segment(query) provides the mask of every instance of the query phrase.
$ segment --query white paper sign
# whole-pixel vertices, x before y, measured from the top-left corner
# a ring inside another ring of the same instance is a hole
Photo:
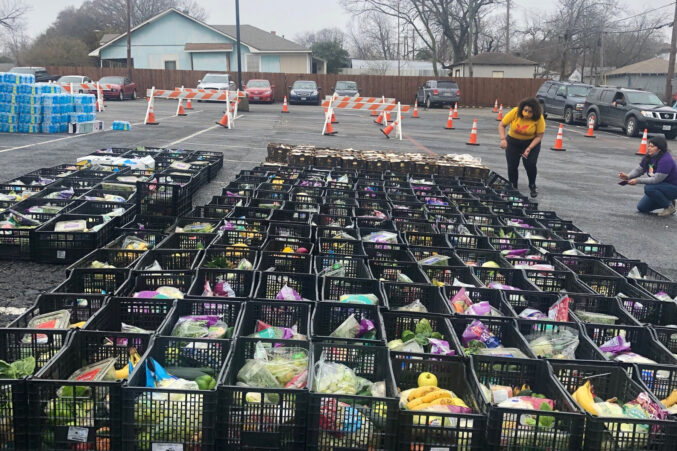
[[[153,443],[152,446],[151,451],[183,451],[183,444],[177,443]]]
[[[75,427],[69,427],[67,435],[67,440],[70,441],[83,442],[87,442],[89,430],[87,428]]]

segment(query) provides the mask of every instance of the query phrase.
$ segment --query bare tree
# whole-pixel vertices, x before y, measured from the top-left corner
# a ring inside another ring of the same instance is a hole
[[[3,29],[7,32],[13,32],[16,28],[17,25],[29,10],[31,8],[23,2],[16,0],[0,0],[0,29]]]
[[[370,12],[358,17],[358,20],[348,33],[348,37],[350,41],[351,52],[354,57],[362,59],[381,59],[388,60],[396,58],[396,38],[393,26],[392,19],[388,16],[374,12]]]
[[[338,28],[325,28],[318,31],[312,32],[306,32],[296,36],[295,41],[300,44],[309,48],[314,44],[320,42],[335,42],[343,46],[345,39],[345,35],[343,31]]]

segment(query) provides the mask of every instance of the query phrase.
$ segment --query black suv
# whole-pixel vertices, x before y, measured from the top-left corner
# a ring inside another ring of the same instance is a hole
[[[645,129],[653,133],[662,133],[669,139],[677,138],[677,111],[665,105],[655,93],[646,91],[622,88],[596,87],[589,92],[585,102],[585,110],[586,118],[593,123],[595,130],[600,126],[613,126],[622,128],[627,136],[636,136]]]
[[[59,76],[57,75],[50,75],[44,67],[15,67],[10,70],[11,73],[30,74],[35,75],[35,82],[45,82],[54,81],[58,80]]]
[[[540,102],[543,108],[544,116],[548,114],[562,116],[566,124],[572,124],[576,121],[581,121],[585,120],[584,109],[584,104],[586,97],[592,86],[588,84],[566,82],[554,81],[546,81],[539,89],[536,95]]]
[[[418,89],[416,99],[419,104],[423,104],[426,108],[430,108],[433,106],[442,106],[446,104],[453,106],[456,102],[460,103],[460,95],[461,93],[457,83],[455,81],[447,80],[427,80],[425,84]]]

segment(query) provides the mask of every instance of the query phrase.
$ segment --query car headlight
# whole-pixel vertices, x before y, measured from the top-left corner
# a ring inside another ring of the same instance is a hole
[[[312,96],[314,96],[318,95],[318,91],[316,89],[314,92],[313,90]]]
[[[653,112],[647,111],[641,111],[641,115],[645,117],[653,118],[654,117]]]
[[[583,103],[577,103],[575,106],[577,110],[583,109],[584,105]]]
[[[291,90],[290,93],[290,95],[296,95],[296,94],[295,90]]]

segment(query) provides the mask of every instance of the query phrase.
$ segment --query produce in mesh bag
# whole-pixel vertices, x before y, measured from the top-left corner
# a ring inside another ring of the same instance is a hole
[[[219,339],[226,338],[228,327],[221,317],[214,315],[188,315],[179,318],[170,335],[177,337],[196,338],[202,338]]]
[[[549,330],[534,332],[525,337],[531,348],[537,356],[542,357],[556,359],[576,359],[575,352],[579,344],[578,331],[568,327],[560,327],[557,331]]]
[[[329,337],[346,338],[376,339],[376,331],[374,323],[370,319],[362,318],[359,323],[352,313],[348,318],[331,333]]]
[[[344,303],[352,303],[374,305],[378,305],[379,299],[375,294],[370,293],[366,294],[347,294],[339,296],[339,302]]]
[[[590,312],[582,310],[576,310],[575,313],[578,318],[583,322],[588,323],[603,324],[614,325],[619,319],[617,316],[606,314],[594,312]]]

